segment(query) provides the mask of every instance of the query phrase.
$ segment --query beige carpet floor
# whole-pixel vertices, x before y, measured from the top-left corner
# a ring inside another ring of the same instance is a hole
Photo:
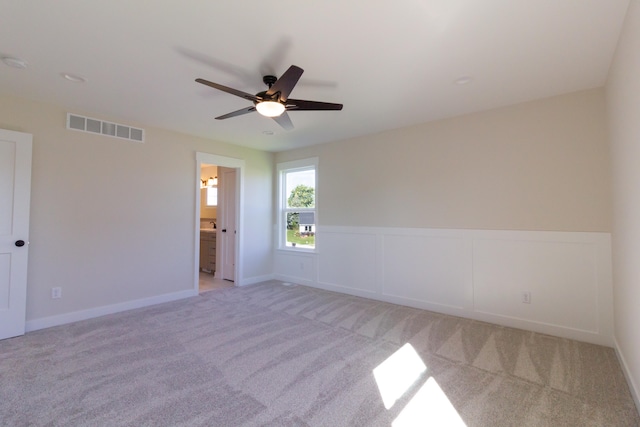
[[[639,426],[640,421],[613,349],[300,286],[287,287],[275,281],[256,285],[214,290],[193,298],[29,333],[22,337],[0,341],[0,426],[403,426],[407,425],[526,426]],[[392,382],[381,381],[385,372]]]

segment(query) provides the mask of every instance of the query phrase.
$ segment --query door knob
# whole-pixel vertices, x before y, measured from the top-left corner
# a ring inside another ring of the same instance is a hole
[[[227,232],[227,229],[226,228],[224,229],[220,230],[225,233]]]
[[[18,240],[15,242],[15,246],[20,247],[21,247],[25,245],[25,242],[22,240]]]

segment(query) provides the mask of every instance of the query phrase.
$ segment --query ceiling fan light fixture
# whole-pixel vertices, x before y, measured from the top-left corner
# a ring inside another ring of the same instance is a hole
[[[281,115],[285,110],[285,106],[279,102],[271,101],[264,101],[256,104],[256,110],[262,115],[268,117],[277,117]]]

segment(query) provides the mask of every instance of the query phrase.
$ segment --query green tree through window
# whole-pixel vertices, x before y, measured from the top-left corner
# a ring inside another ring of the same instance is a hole
[[[314,188],[302,184],[295,187],[292,191],[287,200],[287,205],[290,207],[314,207],[315,201]],[[287,214],[287,229],[292,230],[298,229],[299,225],[299,213],[296,212]]]
[[[314,188],[301,184],[294,188],[288,198],[288,207],[314,207],[315,201]]]

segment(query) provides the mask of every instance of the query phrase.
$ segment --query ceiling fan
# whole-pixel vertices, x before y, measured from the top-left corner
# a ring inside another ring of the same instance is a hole
[[[263,82],[270,88],[254,95],[199,78],[194,81],[254,102],[254,106],[244,108],[215,118],[219,120],[230,118],[256,111],[264,116],[272,118],[287,131],[293,129],[293,125],[286,111],[309,111],[332,110],[342,110],[343,104],[293,99],[288,97],[300,78],[304,70],[299,67],[292,65],[279,79],[272,75],[263,76]]]

